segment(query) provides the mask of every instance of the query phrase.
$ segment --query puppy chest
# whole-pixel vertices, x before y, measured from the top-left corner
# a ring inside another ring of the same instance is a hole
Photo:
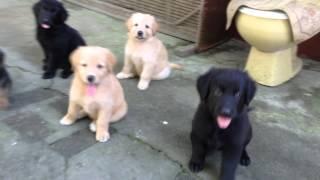
[[[82,105],[84,111],[89,115],[91,116],[89,117],[96,117],[96,115],[100,107],[100,105],[96,102],[89,99],[88,99],[84,100],[84,101]]]
[[[211,148],[215,149],[219,149],[224,145],[224,141],[222,140],[226,137],[223,137],[223,135],[217,132],[214,133],[208,136],[207,141],[208,146]]]
[[[131,60],[133,65],[134,65],[135,70],[139,75],[142,71],[144,62],[143,63],[143,59],[140,55],[139,57],[139,54],[133,54],[130,56],[130,60]]]

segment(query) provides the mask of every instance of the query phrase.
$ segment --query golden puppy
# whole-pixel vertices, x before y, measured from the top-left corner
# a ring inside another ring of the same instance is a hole
[[[78,119],[87,115],[92,119],[90,126],[90,130],[94,132],[96,131],[96,141],[105,142],[110,138],[109,130],[109,123],[117,121],[126,115],[127,111],[127,105],[121,85],[114,75],[112,70],[114,65],[116,64],[116,60],[113,54],[107,49],[99,47],[88,47],[80,47],[71,54],[71,62],[73,69],[75,72],[70,91],[68,113],[61,119],[60,123],[63,125],[69,125],[74,123]]]
[[[178,65],[173,64],[169,64],[167,50],[163,44],[155,35],[158,29],[158,25],[154,17],[148,14],[134,13],[127,22],[128,31],[128,40],[126,44],[125,51],[125,55],[124,66],[121,72],[117,74],[117,78],[120,79],[130,78],[136,76],[136,75],[141,76],[137,87],[141,90],[147,89],[151,80],[159,80],[167,78],[170,74],[171,70],[171,67],[175,68],[179,68]]]

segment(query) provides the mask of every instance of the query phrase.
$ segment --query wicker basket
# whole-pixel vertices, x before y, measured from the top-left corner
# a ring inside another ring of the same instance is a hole
[[[69,2],[78,4],[87,8],[95,10],[112,16],[124,20],[128,18],[133,12],[140,12],[155,15],[159,22],[161,26],[161,31],[168,34],[187,40],[194,42],[197,40],[197,36],[200,19],[201,0],[65,0]]]
[[[181,56],[192,54],[194,52],[199,52],[215,46],[223,42],[228,38],[228,34],[225,29],[226,19],[226,8],[229,0],[63,0],[71,3],[76,4],[113,17],[125,20],[133,13],[136,12],[148,13],[154,15],[160,24],[160,32],[193,42],[195,43],[189,46],[181,47],[178,51]]]

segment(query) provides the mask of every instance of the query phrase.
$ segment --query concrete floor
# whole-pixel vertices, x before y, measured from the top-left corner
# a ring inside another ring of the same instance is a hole
[[[14,81],[12,97],[12,106],[6,111],[0,111],[0,179],[4,180],[87,179],[97,180],[101,179],[120,180],[166,180],[217,179],[220,160],[220,153],[208,157],[204,172],[193,174],[188,170],[187,165],[191,153],[189,136],[193,114],[198,102],[198,96],[195,89],[195,78],[212,66],[223,67],[242,68],[249,49],[245,43],[233,40],[205,53],[185,58],[174,56],[174,49],[179,46],[189,44],[187,42],[161,34],[157,34],[169,50],[171,61],[181,64],[185,67],[184,71],[175,71],[169,79],[152,83],[150,89],[142,93],[136,88],[137,80],[121,80],[129,106],[129,112],[127,118],[111,126],[111,140],[106,143],[95,143],[94,134],[88,131],[88,120],[81,121],[72,126],[66,127],[59,125],[59,119],[66,113],[68,90],[71,81],[57,78],[52,81],[41,80],[41,60],[43,56],[34,35],[34,20],[30,10],[34,0],[0,0],[0,47],[7,55],[7,65]],[[257,95],[253,103],[254,111],[250,114],[254,130],[254,137],[248,149],[253,162],[248,168],[238,167],[237,180],[320,180],[320,122],[320,62],[304,59],[305,64],[304,69],[299,75],[284,85],[274,88],[259,86]],[[114,72],[119,71],[123,63],[123,49],[126,38],[126,30],[123,22],[111,18],[67,3],[71,16],[68,22],[80,31],[89,45],[98,45],[109,48],[117,55],[119,62]]]

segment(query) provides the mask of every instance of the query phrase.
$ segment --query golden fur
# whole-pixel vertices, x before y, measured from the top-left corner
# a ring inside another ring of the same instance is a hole
[[[117,74],[117,79],[123,79],[130,78],[136,76],[141,76],[137,87],[141,90],[147,89],[151,80],[160,80],[169,77],[171,70],[171,66],[168,60],[168,54],[166,49],[162,42],[158,39],[155,35],[158,29],[158,25],[154,17],[148,14],[135,13],[128,19],[127,23],[128,30],[128,40],[125,47],[125,55],[124,66],[121,72]]]
[[[74,72],[75,72],[70,91],[68,113],[61,119],[60,123],[64,125],[69,125],[74,123],[78,119],[86,115],[88,115],[92,120],[90,127],[91,131],[96,131],[96,141],[105,142],[110,138],[109,130],[109,123],[117,121],[124,117],[127,112],[127,105],[121,85],[114,75],[112,70],[114,65],[116,64],[116,60],[113,54],[107,49],[99,47],[92,47],[89,46],[85,47],[80,47],[73,52],[71,56],[71,62]],[[90,82],[89,80],[89,76],[94,77],[94,81]]]

